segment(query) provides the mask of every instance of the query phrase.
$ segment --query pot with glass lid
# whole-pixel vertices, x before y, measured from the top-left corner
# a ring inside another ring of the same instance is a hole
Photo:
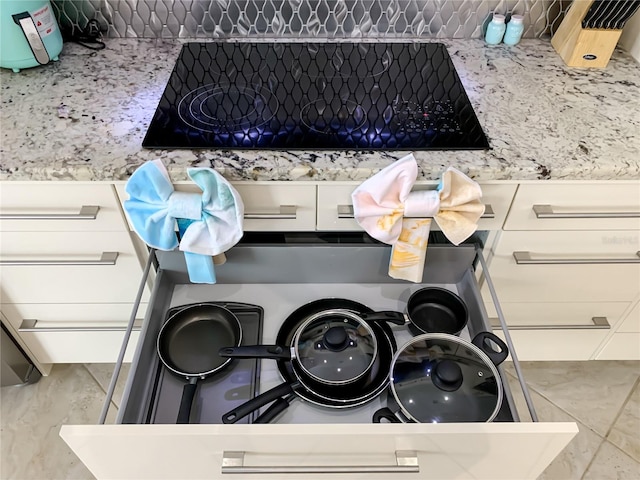
[[[503,387],[499,372],[496,367],[508,357],[508,348],[500,338],[489,332],[481,332],[470,342],[453,335],[445,334],[423,334],[415,337],[398,350],[392,362],[387,406],[375,412],[373,419],[374,423],[380,423],[383,418],[392,423],[413,422],[424,423],[479,422],[490,422],[495,418],[501,407],[503,396]]]

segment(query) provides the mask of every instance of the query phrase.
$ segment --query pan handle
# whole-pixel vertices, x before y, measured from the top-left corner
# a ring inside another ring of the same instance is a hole
[[[381,419],[385,419],[392,423],[402,423],[400,419],[394,414],[392,410],[387,407],[383,407],[376,411],[373,415],[373,423],[381,423]]]
[[[494,334],[493,333],[484,331],[479,333],[473,338],[472,343],[484,352],[496,366],[503,362],[509,356],[509,351],[507,346],[504,341]],[[494,342],[499,347],[498,351],[494,350],[486,341],[487,340]]]
[[[190,416],[192,405],[195,395],[197,384],[198,377],[191,377],[189,383],[184,385],[182,397],[179,409],[177,420],[177,424],[188,424]]]
[[[365,321],[374,322],[383,322],[392,323],[398,325],[404,325],[408,323],[406,318],[404,314],[400,312],[390,311],[379,311],[381,312],[364,313],[360,313],[357,315]]]
[[[275,418],[282,412],[287,409],[291,401],[291,397],[280,397],[264,412],[252,423],[257,424],[265,424],[271,422]]]
[[[223,414],[222,418],[222,422],[226,424],[235,423],[246,416],[269,403],[281,397],[288,395],[293,394],[296,388],[300,387],[299,383],[290,384],[288,383],[284,383],[257,396],[241,405],[235,409]]]
[[[249,346],[229,347],[221,348],[218,353],[220,357],[230,358],[251,359],[256,358],[282,360],[291,360],[291,349],[276,345],[247,345]]]

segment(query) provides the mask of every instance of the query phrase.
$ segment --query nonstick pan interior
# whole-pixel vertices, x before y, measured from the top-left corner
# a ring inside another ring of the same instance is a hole
[[[239,345],[242,339],[242,332],[240,323],[237,317],[224,307],[208,304],[197,304],[188,306],[172,315],[164,324],[158,336],[157,351],[160,359],[165,366],[175,374],[186,378],[189,382],[185,386],[178,416],[178,423],[187,423],[196,388],[197,381],[223,368],[230,363],[231,359],[220,357],[217,352],[222,346]]]
[[[176,374],[186,376],[202,376],[210,374],[231,360],[221,357],[217,353],[220,347],[231,345],[239,345],[241,340],[241,326],[234,314],[220,306],[202,304],[185,308],[169,318],[160,333],[158,340],[158,352],[163,363]]]

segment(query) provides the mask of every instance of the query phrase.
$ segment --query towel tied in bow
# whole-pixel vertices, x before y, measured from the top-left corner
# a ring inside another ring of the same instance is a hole
[[[216,283],[212,256],[221,254],[237,243],[243,235],[243,224],[244,206],[240,196],[230,183],[214,170],[209,168],[189,168],[187,172],[189,177],[200,189],[201,193],[180,192],[175,191],[166,169],[159,159],[145,163],[134,172],[126,184],[126,190],[130,198],[124,202],[124,207],[138,236],[148,245],[159,250],[170,251],[177,247],[184,252],[190,280],[195,283]],[[175,231],[177,226],[181,237],[179,242]]]
[[[352,194],[355,219],[369,235],[382,242],[393,245],[388,273],[391,277],[416,282],[422,282],[425,257],[432,217],[449,241],[456,246],[464,241],[476,231],[478,219],[484,214],[484,204],[480,201],[482,194],[480,186],[457,169],[450,167],[445,171],[436,190],[411,191],[417,178],[418,168],[415,158],[410,154],[386,167],[356,188]]]

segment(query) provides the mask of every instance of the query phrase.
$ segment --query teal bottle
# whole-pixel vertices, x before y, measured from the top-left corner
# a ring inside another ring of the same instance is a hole
[[[490,45],[495,45],[500,44],[502,40],[506,30],[505,19],[504,15],[494,13],[491,21],[488,25],[486,30],[485,39],[486,43]]]
[[[524,17],[520,15],[512,15],[509,21],[506,26],[506,30],[504,35],[503,42],[508,45],[512,46],[517,44],[520,40],[523,33],[524,29],[523,21]]]

